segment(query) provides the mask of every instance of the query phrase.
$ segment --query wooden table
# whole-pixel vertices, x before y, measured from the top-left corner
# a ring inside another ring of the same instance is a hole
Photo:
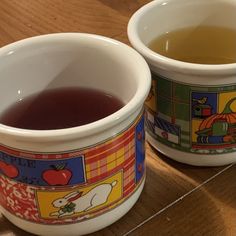
[[[236,167],[233,165],[216,168],[199,168],[177,163],[168,159],[155,151],[147,143],[147,181],[143,192],[137,203],[128,214],[111,226],[92,235],[95,235],[191,235],[236,235],[236,181],[232,178],[236,177]],[[127,23],[130,17],[135,11],[150,0],[0,0],[0,47],[21,39],[37,35],[59,32],[83,32],[99,34],[119,40],[128,44],[126,31]],[[0,216],[0,235],[31,235],[13,226],[2,216]]]

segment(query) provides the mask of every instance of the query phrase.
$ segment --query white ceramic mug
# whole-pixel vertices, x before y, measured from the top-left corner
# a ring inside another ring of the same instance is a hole
[[[208,65],[187,63],[168,58],[154,52],[148,48],[149,43],[157,37],[167,32],[176,30],[182,28],[201,25],[226,27],[236,30],[236,1],[232,0],[217,0],[213,1],[199,0],[156,0],[146,5],[137,11],[132,17],[128,25],[128,33],[129,39],[134,48],[144,56],[153,72],[152,89],[147,106],[147,139],[158,150],[174,160],[193,165],[210,166],[225,165],[236,161],[236,101],[236,64]]]
[[[93,232],[109,225],[124,215],[134,204],[138,198],[143,188],[145,179],[145,168],[143,104],[150,88],[151,78],[148,66],[143,58],[133,49],[117,41],[100,36],[76,33],[63,33],[34,37],[11,44],[0,49],[0,113],[13,103],[30,95],[48,89],[70,87],[85,87],[98,89],[114,95],[121,99],[125,104],[123,108],[105,118],[83,126],[56,130],[30,130],[14,128],[0,124],[0,201],[2,214],[18,227],[35,234],[46,235],[79,235]],[[54,171],[50,166],[65,166]]]

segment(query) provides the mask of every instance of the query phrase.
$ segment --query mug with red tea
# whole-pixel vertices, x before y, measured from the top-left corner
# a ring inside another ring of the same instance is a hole
[[[8,126],[25,129],[38,130],[64,129],[83,125],[94,122],[100,119],[102,119],[114,113],[123,107],[125,105],[121,100],[114,96],[105,92],[93,89],[76,87],[67,87],[63,88],[46,90],[19,100],[3,112],[0,116],[0,123]]]
[[[4,216],[17,226],[29,232],[39,235],[81,235],[101,229],[116,221],[121,217],[134,205],[142,191],[145,180],[145,171],[144,126],[143,105],[150,89],[151,79],[150,71],[146,62],[136,51],[126,45],[111,39],[95,35],[75,33],[63,33],[39,36],[27,39],[8,45],[0,49],[0,178],[0,210]]]

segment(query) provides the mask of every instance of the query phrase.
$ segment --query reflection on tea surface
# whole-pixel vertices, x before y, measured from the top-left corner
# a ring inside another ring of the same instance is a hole
[[[87,124],[96,121],[112,114],[124,106],[123,102],[111,95],[94,89],[84,88],[62,88],[60,89],[46,90],[42,92],[25,98],[10,106],[0,117],[0,123],[10,126],[19,128],[39,130],[44,130],[68,128]]]
[[[168,32],[160,36],[155,39],[149,44],[149,48],[154,51],[164,56],[174,59],[186,62],[204,64],[221,64],[236,63],[236,30],[233,29],[214,26],[193,26],[195,27],[184,28],[176,30],[177,31]]]

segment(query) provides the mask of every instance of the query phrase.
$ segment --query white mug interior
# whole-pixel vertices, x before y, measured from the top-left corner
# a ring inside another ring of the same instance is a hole
[[[40,92],[44,90],[65,87],[85,87],[97,89],[116,96],[126,104],[133,98],[139,86],[137,70],[134,68],[134,64],[131,56],[127,56],[128,50],[124,56],[124,52],[116,42],[102,37],[83,34],[57,34],[55,35],[41,36],[21,41],[1,49],[0,54],[0,59],[2,63],[0,63],[0,113],[2,112],[12,104],[32,94]]]
[[[137,23],[137,32],[140,39],[146,46],[154,39],[159,36],[171,31],[182,28],[193,26],[205,25],[210,26],[217,26],[231,28],[235,29],[236,16],[235,12],[236,8],[236,2],[231,0],[215,0],[211,1],[201,0],[183,0],[179,1],[169,0],[157,0],[145,6],[142,11],[136,13],[139,14],[139,20]]]

